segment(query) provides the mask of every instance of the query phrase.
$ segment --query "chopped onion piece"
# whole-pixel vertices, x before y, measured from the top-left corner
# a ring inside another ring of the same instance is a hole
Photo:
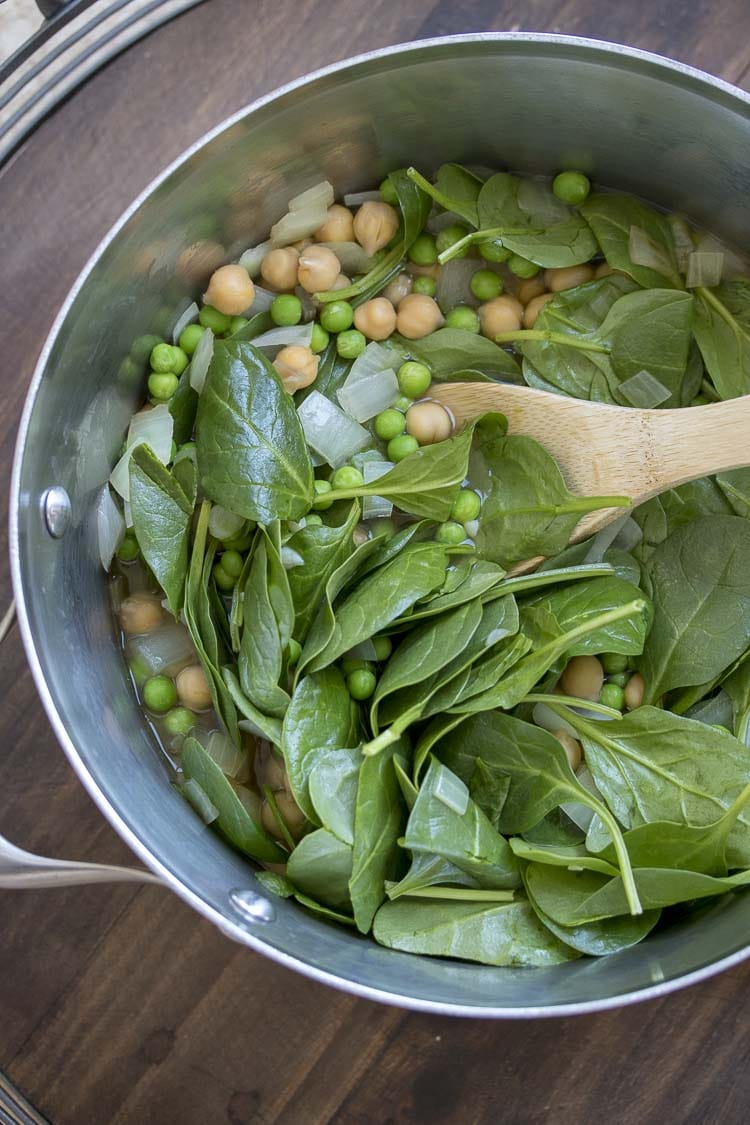
[[[470,284],[473,275],[480,267],[475,259],[467,258],[456,258],[446,263],[441,267],[436,287],[435,299],[444,314],[458,306],[464,306],[477,307],[480,303],[471,291]]]
[[[313,323],[279,327],[270,330],[256,337],[252,342],[253,346],[264,352],[275,354],[282,346],[297,345],[309,347],[312,341]]]
[[[168,463],[171,453],[173,430],[173,419],[167,404],[161,404],[153,408],[141,411],[132,417],[126,441],[126,449],[110,475],[110,482],[115,491],[125,500],[129,502],[130,494],[129,464],[133,449],[140,444],[147,444],[158,459],[164,464]]]
[[[363,422],[372,418],[393,404],[399,396],[399,387],[396,372],[392,369],[378,371],[367,379],[352,379],[352,371],[337,392],[339,402],[345,411],[358,422]]]
[[[324,180],[305,190],[288,201],[288,211],[293,212],[300,211],[315,206],[329,207],[333,204],[335,197],[333,186],[328,181]]]
[[[674,266],[665,250],[655,243],[642,228],[632,225],[629,230],[628,251],[630,257],[634,264],[652,269],[665,276],[671,276],[674,272]]]
[[[674,240],[678,269],[683,273],[687,270],[689,256],[695,249],[690,228],[687,222],[679,215],[672,214],[667,217]]]
[[[572,821],[584,832],[588,830],[596,814],[587,806],[577,802],[562,803],[561,808]],[[593,795],[599,799],[603,798],[595,783],[592,775],[587,766],[583,765],[576,773],[576,779]]]
[[[364,520],[376,518],[389,517],[393,510],[393,502],[381,496],[367,496],[363,498],[362,515]],[[363,464],[361,470],[363,474],[365,484],[368,484],[389,472],[394,466],[392,462],[380,460],[369,460]]]
[[[236,538],[244,527],[246,522],[244,518],[215,503],[210,510],[208,522],[208,531],[215,538],[219,540],[228,540]]]
[[[583,560],[583,565],[602,562],[605,554],[617,536],[626,521],[632,517],[627,513],[603,528],[593,537],[591,544]]]
[[[345,242],[322,242],[318,244],[328,248],[338,257],[342,273],[348,276],[367,273],[372,265],[372,260],[360,244],[352,241]]]
[[[282,546],[281,551],[281,561],[284,568],[288,570],[304,564],[304,558],[295,550],[287,546]]]
[[[123,503],[123,515],[125,520],[126,528],[129,529],[133,528],[132,508],[129,502],[124,500]]]
[[[379,371],[399,366],[404,361],[401,353],[392,345],[373,341],[369,343],[361,354],[355,360],[350,370],[347,381],[352,380],[354,382],[368,379]]]
[[[251,311],[253,315],[260,313],[269,311],[274,300],[277,294],[261,286],[256,285],[253,303],[247,311],[246,309],[246,314]]]
[[[479,519],[473,519],[465,522],[463,526],[467,536],[470,538],[475,539],[478,533],[480,525]]]
[[[272,227],[270,241],[272,247],[285,246],[304,238],[310,237],[327,219],[328,206],[313,205],[313,206],[289,212]]]
[[[189,779],[184,782],[181,788],[182,793],[207,825],[218,819],[219,811],[209,798],[198,782],[194,779]]]
[[[457,776],[445,767],[440,765],[433,787],[433,795],[446,807],[460,816],[464,814],[468,806],[469,798],[469,790],[465,783]]]
[[[206,735],[202,732],[198,732],[195,736],[200,741],[207,753],[227,777],[234,778],[241,772],[246,760],[246,756],[244,752],[236,747],[229,737],[223,731],[213,730]]]
[[[723,279],[730,279],[738,275],[745,276],[747,272],[747,261],[712,234],[703,234],[697,239],[695,250],[699,252],[721,252],[724,256],[724,262]]]
[[[520,181],[517,198],[518,205],[529,217],[535,224],[543,228],[565,221],[570,215],[570,209],[560,200],[555,196],[547,180],[528,178],[524,178]]]
[[[190,366],[189,380],[191,386],[199,395],[202,391],[213,354],[214,344],[214,337],[213,332],[210,328],[206,328],[200,338],[194,353]]]
[[[199,312],[199,307],[195,302],[191,302],[180,315],[172,331],[172,338],[173,344],[177,345],[181,334],[185,327],[191,324],[198,318]]]
[[[105,571],[109,571],[113,558],[125,534],[125,521],[123,515],[113,497],[109,485],[105,484],[102,489],[96,504],[96,516],[99,554],[100,560]]]
[[[298,408],[298,414],[308,444],[317,453],[333,468],[340,467],[349,461],[354,454],[372,444],[372,438],[369,432],[318,391],[312,391]]]
[[[365,191],[354,193],[348,193],[343,196],[344,204],[348,207],[355,207],[369,201],[381,201],[382,198],[379,191]]]
[[[377,449],[369,449],[355,454],[351,459],[351,464],[361,472],[363,472],[364,465],[370,462],[376,462],[385,463],[385,456]]]
[[[686,287],[691,288],[700,286],[709,288],[719,285],[722,279],[724,264],[724,254],[720,252],[694,251],[688,255],[687,264]]]
[[[127,649],[129,656],[137,656],[147,669],[151,676],[164,674],[170,676],[174,675],[184,667],[196,661],[195,649],[189,633],[185,626],[179,623],[171,621],[151,633],[129,638]]]
[[[643,535],[643,530],[632,516],[628,516],[621,525],[613,542],[613,546],[624,551],[629,552],[642,541]]]
[[[619,391],[631,406],[643,409],[656,408],[671,397],[671,391],[645,370],[641,370],[635,375],[626,380],[619,385]]]
[[[259,275],[263,259],[272,247],[270,240],[261,243],[244,251],[238,260],[238,264],[242,265],[247,271],[249,275],[253,279]]]

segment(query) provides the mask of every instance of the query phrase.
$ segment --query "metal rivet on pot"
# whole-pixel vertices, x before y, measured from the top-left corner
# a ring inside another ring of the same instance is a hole
[[[229,893],[230,900],[238,913],[248,920],[257,923],[266,923],[275,920],[275,909],[271,902],[257,892],[247,889],[243,890],[235,889]]]
[[[51,486],[43,495],[41,503],[43,515],[48,532],[54,538],[59,539],[66,533],[71,521],[71,502],[66,490],[60,486]]]

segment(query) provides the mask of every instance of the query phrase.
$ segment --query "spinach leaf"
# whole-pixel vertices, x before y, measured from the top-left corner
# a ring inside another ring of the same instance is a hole
[[[504,436],[504,427],[497,424],[496,416],[486,415],[476,425],[468,473],[473,486],[485,496],[476,542],[480,555],[503,565],[538,555],[557,553],[565,547],[575,527],[585,513],[598,509],[629,504],[625,497],[578,497],[569,492],[554,460],[534,439],[520,435]]]
[[[263,828],[252,819],[246,808],[219,767],[195,738],[188,736],[184,741],[180,759],[182,769],[187,779],[196,781],[219,813],[212,826],[235,848],[254,859],[273,863],[284,862],[285,855]]]
[[[329,750],[315,757],[308,779],[309,796],[319,823],[344,843],[354,845],[355,810],[360,770],[363,760],[359,747]]]
[[[699,287],[696,291],[697,296],[694,322],[694,334],[708,373],[721,399],[729,399],[746,394],[750,391],[750,324],[739,322],[714,290]]]
[[[287,874],[294,886],[314,900],[335,909],[350,909],[350,904],[348,885],[352,870],[352,847],[342,842],[325,829],[318,829],[302,838],[288,859]]]
[[[410,812],[413,807],[418,794],[418,788],[409,776],[407,770],[407,763],[405,758],[397,753],[393,758],[394,772],[397,778],[401,792],[402,797],[406,806]]]
[[[532,844],[538,844],[568,847],[583,843],[585,839],[585,834],[567,815],[562,808],[552,810],[535,825],[523,832],[523,839]]]
[[[491,377],[495,380],[520,382],[520,371],[517,361],[511,354],[486,337],[446,326],[418,340],[412,340],[395,335],[391,339],[408,357],[423,363],[430,368],[433,381],[455,381],[456,372],[470,371],[473,379],[475,371]]]
[[[629,948],[643,940],[658,922],[661,912],[657,910],[650,910],[636,916],[627,914],[595,922],[581,923],[571,926],[561,926],[545,913],[534,897],[533,890],[526,881],[526,891],[530,902],[539,920],[543,926],[568,946],[582,954],[590,956],[606,956]]]
[[[662,287],[682,288],[683,284],[679,269],[673,231],[667,217],[633,197],[608,193],[592,193],[579,210],[591,228],[610,266],[627,274],[647,290]],[[632,227],[642,232],[653,248],[654,260],[660,263],[658,269],[638,264],[631,259],[629,247]]]
[[[668,690],[708,682],[739,657],[750,645],[750,523],[736,516],[712,516],[698,519],[674,531],[654,552],[646,567],[654,606],[653,626],[637,664],[644,677],[647,703],[657,700]]]
[[[223,667],[221,673],[230,697],[238,713],[242,716],[241,729],[247,729],[257,736],[266,740],[277,746],[281,745],[282,724],[278,718],[265,715],[249,701],[243,692],[233,669],[229,667]]]
[[[426,900],[402,899],[382,905],[375,918],[373,935],[380,944],[390,948],[418,954],[456,958],[496,966],[543,966],[557,964],[575,958],[576,953],[560,941],[538,921],[529,903],[523,900],[500,904],[488,904],[480,902],[433,902]]]
[[[270,555],[273,549],[268,538],[264,537],[255,549],[244,593],[244,625],[238,662],[240,683],[243,691],[253,705],[265,714],[282,719],[289,704],[289,693],[280,685],[284,664],[284,643],[278,619],[271,601],[271,566]]]
[[[316,378],[311,385],[297,392],[295,396],[295,402],[298,407],[313,391],[317,391],[338,405],[337,393],[345,381],[354,362],[339,356],[335,338],[333,336],[322,355]]]
[[[195,462],[191,457],[186,456],[174,462],[172,466],[172,474],[175,481],[179,486],[193,509],[197,499],[197,470]]]
[[[188,567],[188,548],[192,511],[192,505],[173,476],[146,445],[138,445],[133,452],[129,464],[130,484],[130,500],[134,530],[144,558],[166,595],[170,610],[174,616],[179,617]]]
[[[328,668],[320,672],[306,676],[297,684],[285,715],[282,730],[281,747],[293,796],[296,802],[309,819],[316,823],[316,813],[310,797],[309,784],[310,775],[318,760],[328,751],[349,747],[358,740],[352,702],[340,671],[335,668]]]
[[[473,558],[461,559],[454,567],[450,568],[446,576],[446,585],[449,578],[457,583],[448,591],[445,584],[440,590],[417,603],[413,611],[395,622],[394,626],[405,628],[463,605],[490,592],[502,582],[506,571],[490,561]]]
[[[582,567],[600,565],[586,562],[594,542],[590,539],[569,546],[559,554],[544,560],[534,573],[542,574],[557,570],[563,570],[563,581],[566,572],[572,571],[571,578],[575,576],[575,571]],[[604,553],[601,562],[607,566],[610,572],[636,586],[640,586],[641,574],[640,564],[629,552],[611,546]],[[594,578],[601,576],[595,573],[590,576]]]
[[[508,841],[515,855],[524,861],[561,867],[571,870],[591,870],[611,877],[619,874],[617,867],[600,856],[591,855],[584,845],[547,845],[531,843],[520,837],[512,837]],[[631,853],[631,863],[635,864]],[[627,844],[627,833],[624,838]]]
[[[495,237],[499,237],[506,248],[546,268],[568,267],[589,261],[598,252],[597,242],[583,218],[563,204],[548,190],[546,200],[541,200],[529,210],[524,207],[518,192],[527,190],[528,182],[507,173],[498,173],[487,180],[482,187],[478,199],[478,217],[480,230]],[[536,184],[535,189],[542,197],[545,193],[541,184]]]
[[[568,584],[550,593],[545,593],[523,603],[520,608],[521,628],[537,647],[569,633],[571,629],[597,615],[639,598],[640,592],[637,587],[617,576],[594,579],[587,583]],[[646,606],[645,610],[614,622],[603,630],[587,634],[566,649],[566,657],[606,652],[634,655],[642,652],[651,622],[651,604],[644,598]]]
[[[456,681],[449,682],[432,700],[433,707],[444,709],[453,714],[463,714],[490,709],[500,705],[496,700],[505,698],[504,677],[531,649],[531,641],[523,634],[519,634],[508,639],[491,654],[473,665],[469,677],[465,683],[459,683],[459,691],[453,691]]]
[[[190,371],[188,366],[180,376],[177,389],[169,402],[169,411],[173,418],[173,439],[178,446],[190,441],[194,429],[199,397],[190,382]]]
[[[353,865],[349,888],[357,928],[363,933],[369,932],[376,912],[385,899],[385,881],[393,879],[398,873],[401,857],[398,841],[404,818],[404,809],[399,782],[393,766],[395,748],[375,758],[362,758],[357,794],[354,827]]]
[[[415,851],[409,869],[398,883],[387,883],[386,892],[389,899],[394,900],[403,896],[415,896],[431,887],[448,885],[470,889],[478,889],[479,885],[474,878],[443,857]],[[500,892],[506,894],[511,892]]]
[[[431,209],[431,201],[429,195],[422,190],[409,176],[406,169],[399,169],[388,174],[388,179],[397,196],[403,224],[403,238],[407,250],[423,230]]]
[[[255,314],[249,318],[248,322],[226,337],[234,342],[250,342],[263,333],[275,327],[270,312],[263,312]]]
[[[715,479],[716,486],[720,489],[734,513],[745,518],[750,517],[750,469],[742,468],[717,475]]]
[[[361,580],[353,590],[337,605],[333,627],[323,648],[311,659],[306,659],[308,645],[317,643],[316,627],[320,618],[314,623],[300,661],[306,663],[312,671],[317,671],[332,663],[351,648],[378,633],[403,613],[420,598],[438,587],[445,578],[446,560],[445,550],[439,543],[428,542],[412,544],[389,562]]]
[[[463,723],[466,719],[467,715],[436,714],[421,732],[414,751],[413,770],[413,775],[414,784],[418,786],[422,769],[424,765],[428,760],[432,750],[443,738],[447,734]],[[482,807],[482,811],[488,816],[495,829],[497,825],[487,812],[486,808]],[[458,769],[453,771],[459,773]]]
[[[292,399],[285,391],[272,365],[252,344],[228,341],[217,343],[199,403],[196,422],[196,442],[199,475],[203,489],[209,497],[238,515],[266,524],[275,519],[298,519],[309,510],[313,496],[313,472],[305,437]]]
[[[287,544],[289,548],[299,554],[304,563],[289,570],[288,580],[295,609],[294,637],[303,644],[322,599],[327,582],[335,570],[355,551],[352,536],[360,516],[360,506],[355,500],[349,507],[344,521],[339,527],[326,524],[306,526],[292,535]]]
[[[324,906],[298,890],[287,877],[271,871],[258,871],[255,876],[258,883],[268,892],[282,898],[288,898],[292,897],[300,904],[313,912],[338,923],[353,926],[355,921],[350,916]]]
[[[666,539],[675,529],[704,515],[719,514],[732,515],[732,508],[715,478],[703,478],[682,485],[675,489],[662,493],[636,508],[633,513],[633,517],[643,531],[643,539],[633,551],[641,562],[648,562],[656,547]]]
[[[442,796],[446,788],[464,788],[458,778],[446,766],[432,759],[415,804],[409,816],[402,845],[413,852],[420,852],[440,856],[474,878],[481,887],[491,889],[512,888],[521,884],[518,865],[506,840],[497,832],[466,791],[464,810],[461,814],[454,804],[446,804]]]
[[[406,174],[427,196],[446,210],[452,212],[466,220],[470,225],[476,227],[478,222],[476,201],[483,181],[461,165],[455,164],[444,164],[438,170],[434,186],[413,167],[407,169]]]

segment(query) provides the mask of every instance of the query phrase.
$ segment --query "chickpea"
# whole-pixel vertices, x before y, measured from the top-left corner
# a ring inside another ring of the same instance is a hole
[[[329,290],[334,284],[341,273],[340,263],[338,258],[330,248],[318,245],[314,245],[309,247],[300,254],[297,275],[298,283],[308,292],[313,293]]]
[[[391,302],[384,297],[376,297],[358,306],[354,313],[354,326],[370,340],[381,341],[392,335],[396,328],[397,314]]]
[[[297,282],[297,274],[299,255],[297,251],[291,247],[271,249],[265,256],[261,264],[261,275],[264,281],[274,289],[282,291],[293,291]]]
[[[206,676],[201,665],[195,664],[182,669],[178,674],[175,681],[179,698],[182,705],[193,711],[205,711],[212,705],[212,696]]]
[[[282,790],[275,794],[275,797],[279,811],[291,833],[296,836],[304,824],[306,819],[304,814],[288,791]]]
[[[334,204],[328,208],[326,221],[315,232],[315,238],[321,242],[342,242],[354,240],[354,224],[353,215],[350,209],[340,204]]]
[[[418,440],[420,445],[432,444],[450,437],[453,431],[453,419],[441,404],[431,401],[424,401],[411,406],[406,413],[406,431]]]
[[[553,292],[557,292],[578,286],[590,281],[594,278],[594,269],[589,263],[576,266],[551,269],[545,271],[544,277],[546,288]]]
[[[315,244],[314,239],[309,237],[300,239],[291,244],[292,248],[296,250],[298,254],[302,253],[307,248]]]
[[[597,266],[594,273],[594,279],[600,279],[609,276],[616,272],[605,260]]]
[[[339,274],[334,282],[331,286],[331,290],[338,290],[348,288],[352,280],[342,273]]]
[[[562,675],[560,683],[566,695],[594,701],[598,699],[604,679],[603,667],[597,657],[588,655],[573,657],[568,663]]]
[[[242,314],[253,304],[255,293],[255,286],[243,266],[230,264],[222,266],[212,274],[206,291],[203,296],[203,301],[225,315],[234,316]]]
[[[535,298],[542,295],[545,291],[545,286],[543,276],[539,273],[535,277],[522,281],[516,292],[516,297],[523,305],[527,305]]]
[[[124,599],[120,607],[119,616],[122,629],[125,634],[130,635],[152,633],[162,624],[164,617],[164,612],[159,599],[155,596],[144,593],[135,593]]]
[[[274,360],[273,365],[278,374],[287,393],[293,394],[298,390],[311,384],[317,376],[319,361],[319,356],[314,354],[309,347],[298,345],[290,345],[281,349]]]
[[[520,301],[509,295],[502,295],[486,303],[478,308],[482,334],[490,339],[494,339],[501,332],[520,330],[524,311],[524,308]]]
[[[407,268],[410,274],[414,277],[426,276],[436,281],[440,278],[441,267],[439,263],[420,265],[408,261]]]
[[[403,272],[395,277],[386,287],[383,291],[382,296],[389,300],[396,309],[404,297],[408,296],[411,291],[413,283],[413,278],[409,273]]]
[[[534,327],[538,316],[541,310],[555,295],[554,293],[544,293],[531,299],[524,310],[523,321],[524,328],[530,329]]]
[[[265,761],[264,766],[262,771],[264,784],[270,785],[273,790],[282,789],[287,786],[288,780],[283,759],[279,755],[272,751],[270,751]]]
[[[435,331],[443,322],[443,317],[439,307],[434,299],[425,295],[412,293],[405,297],[400,303],[397,315],[397,330],[403,336],[409,339],[420,339]]]
[[[399,215],[393,206],[381,201],[367,201],[359,207],[353,221],[353,228],[354,236],[370,257],[390,242],[396,233],[399,225]]]
[[[580,742],[566,731],[561,729],[558,729],[551,732],[556,739],[560,742],[564,749],[571,769],[575,772],[582,762],[582,747]]]
[[[624,689],[624,702],[627,710],[634,710],[642,705],[645,692],[645,684],[643,676],[637,671],[628,681]]]
[[[358,524],[354,529],[352,533],[352,541],[355,547],[360,546],[369,540],[370,536],[368,528],[362,524]]]

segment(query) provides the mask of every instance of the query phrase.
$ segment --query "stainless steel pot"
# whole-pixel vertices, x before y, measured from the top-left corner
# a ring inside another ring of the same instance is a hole
[[[229,936],[307,975],[369,998],[442,1013],[494,1017],[525,1017],[590,1011],[657,995],[710,975],[749,956],[750,895],[728,899],[614,957],[534,970],[497,969],[418,958],[387,950],[315,918],[290,903],[259,895],[250,867],[207,830],[173,789],[131,690],[110,615],[106,584],[97,557],[92,501],[107,476],[140,389],[126,357],[135,336],[166,329],[178,302],[197,290],[199,258],[183,251],[206,238],[221,242],[228,256],[263,236],[290,196],[325,176],[342,192],[376,184],[388,169],[411,162],[429,170],[447,159],[547,172],[571,165],[595,174],[597,179],[678,209],[742,246],[747,240],[750,187],[750,98],[705,74],[649,54],[591,41],[556,36],[513,34],[448,38],[384,50],[320,72],[257,102],[196,144],[137,200],[99,247],[64,305],[41,354],[21,424],[13,476],[10,534],[14,583],[24,643],[42,700],[69,760],[103,813],[150,869]]]

